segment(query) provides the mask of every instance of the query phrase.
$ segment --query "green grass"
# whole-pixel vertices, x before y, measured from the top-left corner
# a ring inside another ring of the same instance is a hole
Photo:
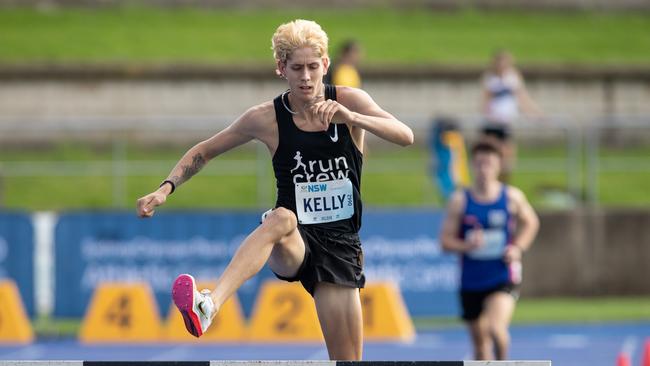
[[[76,337],[79,333],[81,326],[81,320],[77,319],[59,319],[47,317],[40,317],[35,319],[32,324],[34,332],[38,338],[51,338],[72,337]]]
[[[616,298],[612,297],[596,298],[560,298],[524,299],[518,301],[513,320],[513,324],[559,324],[582,323],[650,321],[650,297],[626,297]],[[461,321],[457,318],[437,317],[422,317],[413,319],[417,329],[427,329],[462,325]]]
[[[333,46],[352,36],[362,42],[366,53],[365,64],[484,64],[494,49],[503,47],[511,49],[521,63],[562,64],[630,64],[643,65],[650,62],[650,16],[644,13],[548,12],[530,12],[512,11],[490,12],[467,10],[452,12],[435,12],[424,9],[399,9],[372,8],[337,10],[292,10],[264,9],[244,10],[222,9],[170,9],[139,7],[102,9],[0,9],[0,63],[42,62],[73,63],[195,63],[272,65],[270,38],[278,25],[294,18],[314,19],[320,23],[329,34]]]
[[[650,296],[644,297],[614,298],[588,298],[558,299],[554,298],[546,299],[522,299],[519,304],[513,320],[518,323],[528,323],[551,322],[563,323],[576,322],[625,321],[650,321]]]
[[[602,170],[598,174],[598,201],[605,206],[647,207],[650,202],[650,192],[647,188],[650,183],[650,171],[639,169],[631,171]],[[533,203],[542,204],[552,199],[550,195],[554,191],[562,191],[567,189],[568,168],[563,163],[558,165],[556,170],[548,172],[531,172],[519,170],[515,170],[512,183],[524,191]],[[613,147],[602,146],[600,152],[600,158],[614,158],[623,160],[630,158],[642,160],[646,164],[650,163],[650,146],[636,145],[638,146]],[[563,147],[555,147],[551,146],[528,148],[519,146],[518,158],[522,166],[527,159],[562,159],[566,157],[567,153]],[[586,200],[588,192],[585,182],[589,177],[584,155],[579,165],[582,170],[577,173],[583,182],[579,188],[578,199]]]
[[[158,167],[148,173],[134,172],[123,179],[112,177],[111,146],[99,147],[67,143],[39,148],[18,148],[0,147],[0,174],[8,161],[14,164],[19,162],[28,167],[39,161],[59,163],[83,163],[89,167],[99,161],[108,164],[94,175],[60,176],[52,172],[31,176],[6,175],[0,179],[0,195],[3,206],[10,209],[39,210],[100,209],[114,207],[132,208],[136,199],[153,190],[168,173],[185,150],[186,146],[146,148],[135,145],[126,146],[125,156],[128,161],[148,167],[154,164]],[[270,161],[266,153],[261,155],[262,175],[258,177],[256,160],[258,156],[253,144],[226,154],[212,161],[201,173],[179,189],[165,206],[172,209],[245,208],[269,207],[274,201],[274,181]],[[436,187],[429,174],[429,152],[424,146],[415,146],[404,149],[372,149],[365,155],[362,191],[365,207],[382,206],[440,206],[441,202]],[[602,172],[599,177],[599,197],[601,205],[647,207],[650,203],[650,171],[632,172]],[[552,193],[565,192],[567,185],[567,172],[564,164],[559,164],[550,171],[536,171],[516,170],[512,182],[525,192],[534,206],[540,208],[553,206]],[[560,147],[522,147],[519,151],[519,164],[523,166],[528,162],[545,158],[562,158],[565,153]],[[622,151],[618,149],[602,149],[602,157],[635,157],[650,161],[650,147],[628,147]],[[584,199],[586,188],[580,187],[579,195]],[[125,184],[121,194],[120,184]],[[581,175],[586,179],[586,170]],[[258,187],[258,179],[263,183]]]
[[[512,324],[558,324],[581,323],[650,321],[650,297],[603,298],[558,298],[536,299],[523,299],[518,302]],[[46,317],[36,318],[33,324],[34,330],[38,337],[73,337],[78,334],[81,324],[81,319],[59,319]],[[441,317],[415,317],[413,321],[417,329],[421,330],[462,325],[461,321],[457,318]]]

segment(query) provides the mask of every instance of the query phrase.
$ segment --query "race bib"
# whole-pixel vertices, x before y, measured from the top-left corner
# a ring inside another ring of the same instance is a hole
[[[320,182],[295,183],[296,210],[299,224],[314,224],[332,222],[350,218],[354,213],[353,187],[351,181],[347,178],[344,179]]]
[[[500,229],[493,230],[487,229],[483,231],[484,242],[482,246],[466,254],[472,259],[485,260],[498,259],[503,257],[506,244],[506,236],[504,230]],[[471,229],[466,232],[466,236],[474,235],[474,230]]]

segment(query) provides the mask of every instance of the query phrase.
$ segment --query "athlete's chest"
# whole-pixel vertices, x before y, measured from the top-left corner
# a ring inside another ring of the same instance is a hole
[[[477,202],[473,199],[469,199],[462,219],[463,226],[466,228],[497,229],[503,229],[508,228],[510,216],[508,201],[503,195],[499,198],[491,203],[485,203]]]
[[[312,155],[325,156],[339,153],[349,148],[349,143],[350,135],[346,125],[336,124],[330,124],[327,129],[323,130],[310,131],[299,128],[288,120],[284,127],[278,131],[279,143],[284,147],[294,149],[301,149],[305,151],[310,151]]]

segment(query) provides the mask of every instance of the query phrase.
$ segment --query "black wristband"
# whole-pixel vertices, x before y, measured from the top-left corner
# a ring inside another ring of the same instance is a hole
[[[175,193],[174,192],[176,187],[175,186],[174,182],[173,182],[170,180],[164,180],[160,185],[159,187],[161,187],[167,183],[169,183],[171,187],[171,192],[169,194]]]

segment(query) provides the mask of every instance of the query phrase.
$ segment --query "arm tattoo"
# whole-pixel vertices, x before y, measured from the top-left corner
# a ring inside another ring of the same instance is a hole
[[[184,166],[183,169],[183,177],[185,181],[200,171],[205,164],[205,160],[202,156],[202,155],[197,153],[197,154],[193,156],[192,160],[192,164],[189,166]]]
[[[182,176],[174,176],[169,179],[174,182],[177,187],[184,182],[188,180],[202,169],[206,162],[201,154],[198,153],[192,157],[192,163],[189,165],[183,165],[182,168],[183,171]]]

